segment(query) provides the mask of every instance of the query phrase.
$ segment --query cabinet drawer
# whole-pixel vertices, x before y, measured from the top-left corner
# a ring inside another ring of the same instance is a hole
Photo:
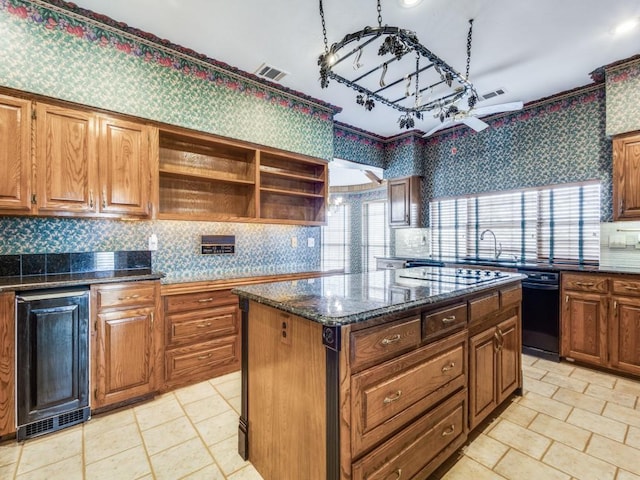
[[[562,277],[562,285],[565,290],[573,290],[593,292],[606,293],[608,292],[608,281],[607,277],[595,275],[565,274]]]
[[[517,286],[500,290],[500,304],[502,308],[504,308],[522,302],[522,289],[520,285]]]
[[[239,357],[237,337],[232,336],[225,338],[197,344],[192,346],[176,348],[165,352],[165,383],[187,383],[198,378],[206,379],[214,377],[217,369],[226,366],[239,366]]]
[[[430,312],[423,314],[422,325],[423,323],[423,333],[422,335],[424,340],[433,339],[447,333],[466,326],[467,320],[467,307],[466,303],[462,303],[434,312]]]
[[[156,285],[153,283],[133,283],[132,281],[131,285],[124,286],[120,285],[112,287],[107,285],[100,286],[97,290],[97,307],[98,311],[109,308],[114,308],[146,306],[151,306],[155,304],[156,290]]]
[[[416,317],[393,324],[388,324],[351,333],[351,362],[352,370],[379,363],[413,347],[417,346],[420,342],[421,333],[420,318]]]
[[[380,365],[373,367],[353,376],[351,384],[352,400],[352,450],[359,453],[372,446],[381,439],[421,414],[433,405],[458,389],[466,385],[467,331],[466,330],[445,339],[431,344]]]
[[[379,270],[397,269],[401,269],[405,268],[406,264],[406,260],[398,260],[394,259],[378,258],[376,261],[376,269]]]
[[[238,327],[238,310],[236,306],[229,305],[221,307],[203,309],[171,314],[167,316],[168,330],[167,341],[169,345],[196,341],[200,342],[211,339],[216,337],[227,336],[237,333]]]
[[[613,279],[612,282],[612,290],[614,294],[629,296],[640,296],[640,281],[628,280],[621,280]]]
[[[238,305],[238,297],[230,293],[230,290],[223,290],[219,291],[204,292],[165,296],[165,312],[168,313],[180,312],[211,307],[222,305]]]
[[[500,307],[499,300],[499,292],[494,292],[489,295],[475,299],[469,301],[469,313],[470,321],[472,322],[486,316],[498,311]]]
[[[463,390],[421,418],[358,461],[352,465],[352,476],[353,480],[411,478],[426,478],[436,469],[438,465],[465,441],[467,436],[466,423],[466,390]]]

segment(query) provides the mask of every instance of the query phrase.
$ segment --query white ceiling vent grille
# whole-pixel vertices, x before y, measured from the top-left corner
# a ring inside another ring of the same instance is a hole
[[[264,63],[254,72],[259,77],[264,78],[276,82],[281,80],[284,76],[289,73],[280,69]]]
[[[482,100],[486,100],[505,94],[506,92],[505,88],[500,88],[493,91],[491,91],[481,95]]]

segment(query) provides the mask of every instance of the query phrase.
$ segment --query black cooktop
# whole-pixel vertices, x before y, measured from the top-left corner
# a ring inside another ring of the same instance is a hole
[[[458,268],[422,267],[404,269],[399,276],[404,278],[451,283],[466,285],[472,285],[501,278],[508,277],[510,274],[500,271],[496,271],[476,269]]]

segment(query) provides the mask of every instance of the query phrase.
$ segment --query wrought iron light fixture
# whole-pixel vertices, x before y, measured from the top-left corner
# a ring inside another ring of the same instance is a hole
[[[415,32],[382,24],[381,0],[377,1],[378,27],[365,27],[361,30],[347,35],[341,40],[329,46],[327,36],[323,1],[319,0],[325,51],[318,58],[321,87],[326,88],[332,79],[357,91],[356,102],[370,112],[378,102],[402,112],[398,120],[400,128],[409,129],[415,127],[415,119],[422,119],[425,112],[433,112],[435,117],[443,121],[453,110],[458,111],[456,104],[463,99],[467,99],[468,108],[473,109],[478,97],[473,85],[468,81],[473,20],[471,20],[467,39],[467,59],[466,72],[464,76],[420,43]]]

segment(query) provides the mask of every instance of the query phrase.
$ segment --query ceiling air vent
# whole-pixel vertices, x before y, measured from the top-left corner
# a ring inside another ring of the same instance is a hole
[[[487,100],[501,95],[505,94],[506,92],[504,88],[499,88],[499,89],[482,94],[481,97],[483,100]]]
[[[278,81],[280,80],[289,73],[282,70],[264,63],[254,72],[257,76],[273,81]]]

